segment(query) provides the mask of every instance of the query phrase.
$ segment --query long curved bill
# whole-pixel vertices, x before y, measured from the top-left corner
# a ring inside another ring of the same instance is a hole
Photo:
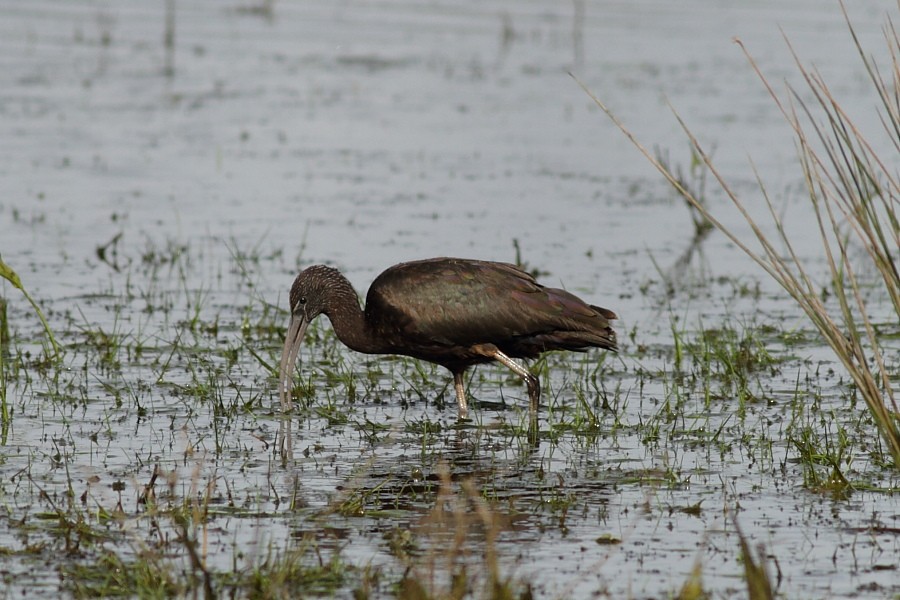
[[[283,413],[290,412],[292,407],[292,398],[291,394],[294,368],[309,321],[303,316],[297,316],[292,314],[286,336],[279,368],[279,395]]]

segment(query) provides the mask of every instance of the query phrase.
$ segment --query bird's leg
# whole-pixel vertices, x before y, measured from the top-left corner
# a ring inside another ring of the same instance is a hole
[[[472,349],[479,353],[494,359],[506,366],[526,381],[529,396],[532,415],[536,415],[539,406],[540,392],[540,383],[538,378],[527,370],[526,368],[509,357],[492,344],[482,344],[471,347]]]
[[[453,372],[454,378],[454,384],[459,410],[459,419],[466,419],[468,411],[463,376],[463,371]]]

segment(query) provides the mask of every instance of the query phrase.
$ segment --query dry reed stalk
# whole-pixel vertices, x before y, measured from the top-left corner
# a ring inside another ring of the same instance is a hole
[[[740,41],[736,41],[794,133],[798,148],[800,164],[828,266],[829,290],[838,298],[839,310],[830,312],[800,257],[796,254],[782,222],[759,175],[755,174],[777,234],[767,235],[714,164],[688,126],[673,108],[673,113],[691,143],[692,148],[751,229],[762,250],[757,252],[714,216],[704,202],[684,186],[674,172],[644,147],[616,116],[582,82],[577,82],[641,153],[693,207],[774,279],[798,304],[835,353],[858,388],[892,456],[895,467],[900,467],[900,413],[878,335],[868,310],[855,267],[847,254],[852,241],[862,247],[900,318],[900,277],[896,257],[900,242],[900,182],[890,163],[881,158],[841,105],[817,70],[804,66],[785,37],[796,64],[815,101],[815,112],[821,115],[823,123],[790,85],[784,102]],[[849,31],[881,103],[880,120],[894,148],[900,151],[900,37],[889,19],[884,31],[891,60],[891,78],[883,77],[873,59],[867,58],[842,3]]]

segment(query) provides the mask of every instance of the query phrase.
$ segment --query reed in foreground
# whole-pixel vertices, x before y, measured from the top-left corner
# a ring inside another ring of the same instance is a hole
[[[876,151],[873,141],[863,134],[816,69],[804,66],[786,39],[804,84],[814,100],[808,104],[790,84],[784,94],[778,94],[745,47],[738,42],[753,68],[794,133],[807,194],[815,216],[822,252],[827,262],[827,284],[815,282],[805,261],[795,252],[788,233],[762,181],[756,176],[775,231],[766,234],[764,224],[750,214],[747,201],[739,197],[678,113],[674,114],[689,139],[694,151],[751,228],[760,248],[754,249],[712,214],[708,206],[682,185],[681,178],[637,140],[627,127],[593,94],[579,82],[592,99],[691,206],[768,273],[804,311],[854,381],[885,442],[896,467],[900,469],[900,413],[875,322],[866,303],[859,275],[867,265],[877,274],[875,287],[886,294],[900,320],[900,273],[892,256],[900,245],[900,183],[890,161]],[[864,50],[842,3],[847,26],[878,100],[880,120],[888,140],[887,153],[900,150],[900,37],[888,18],[884,30],[890,64],[886,77]],[[820,292],[823,288],[834,294],[837,307],[829,304]],[[862,248],[850,261],[851,249]]]

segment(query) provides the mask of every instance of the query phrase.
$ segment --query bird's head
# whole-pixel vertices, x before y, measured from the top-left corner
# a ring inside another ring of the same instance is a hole
[[[329,291],[337,281],[343,278],[337,270],[323,265],[316,265],[303,270],[293,282],[289,297],[291,315],[279,367],[279,395],[284,412],[289,411],[293,371],[305,333],[310,323],[318,316],[327,311],[327,303],[332,296]]]
[[[326,311],[326,300],[331,297],[330,290],[338,280],[344,279],[337,270],[323,265],[316,265],[303,270],[295,279],[292,285],[289,297],[289,301],[292,319],[302,317],[308,323]]]

